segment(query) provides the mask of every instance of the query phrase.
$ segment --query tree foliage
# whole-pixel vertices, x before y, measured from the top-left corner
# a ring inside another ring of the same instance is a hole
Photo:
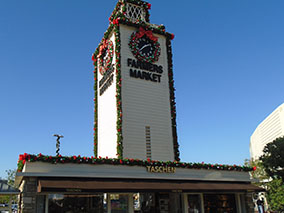
[[[253,180],[251,181],[256,185],[265,188],[266,188],[266,183],[269,178],[269,177],[265,171],[261,161],[259,160],[246,160],[244,164],[253,168],[253,171],[250,172],[250,174]]]
[[[5,179],[7,182],[7,184],[13,187],[15,186],[15,181],[16,169],[10,169],[5,171],[7,175]],[[14,195],[10,197],[9,195],[4,195],[0,196],[0,203],[7,203],[5,204],[9,203],[9,201],[11,198],[13,202],[16,202],[17,198],[17,197],[18,196]]]
[[[267,144],[264,148],[263,151],[264,154],[258,160],[250,161],[249,165],[255,168],[251,174],[254,179],[260,180],[254,184],[262,187],[266,189],[266,196],[270,209],[278,212],[283,211],[284,207],[284,148],[284,137],[280,137]]]
[[[276,179],[281,178],[283,182],[284,180],[284,137],[280,137],[269,143],[265,146],[263,151],[264,153],[260,158],[261,161],[265,171],[272,179]]]
[[[271,209],[275,211],[283,211],[284,207],[284,185],[282,179],[275,179],[267,183],[267,200]]]
[[[15,186],[14,182],[15,184],[16,169],[8,169],[10,170],[6,170],[7,176],[6,178],[8,182],[8,186],[9,185],[13,187]]]

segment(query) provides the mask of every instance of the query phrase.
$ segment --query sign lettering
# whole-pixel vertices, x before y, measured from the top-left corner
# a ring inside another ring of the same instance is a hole
[[[130,77],[143,79],[149,81],[156,82],[160,83],[163,71],[163,67],[158,65],[147,62],[136,60],[129,58],[127,60],[127,66],[132,68],[129,71]]]
[[[176,172],[176,168],[175,167],[161,166],[146,166],[147,170],[147,172],[154,173],[174,173]]]
[[[113,82],[114,76],[113,71],[114,73],[114,69],[113,64],[104,74],[102,79],[99,81],[100,95],[100,96],[103,95],[104,92],[111,86]]]

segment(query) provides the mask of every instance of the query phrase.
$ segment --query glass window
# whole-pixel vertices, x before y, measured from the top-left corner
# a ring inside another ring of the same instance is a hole
[[[111,213],[128,213],[128,208],[129,210],[128,203],[128,195],[126,194],[110,194],[111,209]]]
[[[236,213],[236,206],[235,195],[233,194],[204,194],[204,207],[205,213]]]
[[[141,193],[140,195],[139,193],[139,197],[140,207],[141,211],[140,212],[146,213],[150,213],[155,212],[155,208],[156,204],[155,195],[154,193]]]
[[[36,212],[39,213],[44,213],[45,211],[45,206],[46,196],[42,195],[37,195],[36,198]]]
[[[68,194],[70,195],[62,194],[51,194],[49,195],[48,196],[48,212],[51,213],[89,213],[93,212],[102,213],[104,212],[103,201],[103,194],[99,195],[86,195]]]
[[[191,213],[201,213],[201,202],[200,195],[196,194],[188,194],[187,198],[188,204],[188,212]]]

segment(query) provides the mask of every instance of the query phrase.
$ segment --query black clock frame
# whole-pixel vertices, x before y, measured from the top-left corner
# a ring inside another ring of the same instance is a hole
[[[158,42],[158,38],[152,35],[152,31],[147,30],[149,31],[144,30],[142,31],[147,32],[142,36],[138,36],[141,35],[141,28],[139,31],[132,33],[130,40],[129,45],[130,48],[132,53],[138,60],[152,63],[158,61],[161,51],[160,43]]]

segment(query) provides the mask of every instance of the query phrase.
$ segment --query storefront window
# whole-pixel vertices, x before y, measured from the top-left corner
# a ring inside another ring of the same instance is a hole
[[[111,213],[128,213],[129,206],[128,205],[128,200],[129,196],[126,194],[110,194],[111,211]]]
[[[196,194],[188,194],[187,198],[188,204],[188,212],[191,213],[201,213],[201,202],[200,195]]]
[[[51,213],[89,213],[93,212],[102,213],[104,212],[103,197],[104,199],[103,194],[99,195],[84,195],[68,194],[70,195],[62,194],[52,194],[48,195],[48,212]]]
[[[139,193],[139,200],[137,203],[137,207],[140,206],[140,208],[135,208],[135,199],[134,202],[134,207],[135,213],[178,213],[182,212],[181,197],[181,193],[175,193],[161,192],[159,193]]]
[[[141,210],[140,195],[139,193],[135,193],[137,194],[133,194],[133,207],[135,212],[139,212]]]
[[[204,207],[205,213],[236,213],[236,206],[235,195],[233,194],[204,194]]]
[[[137,211],[135,208],[136,212],[140,212],[147,213],[155,212],[155,194],[153,193],[139,193],[139,203],[140,207]]]

